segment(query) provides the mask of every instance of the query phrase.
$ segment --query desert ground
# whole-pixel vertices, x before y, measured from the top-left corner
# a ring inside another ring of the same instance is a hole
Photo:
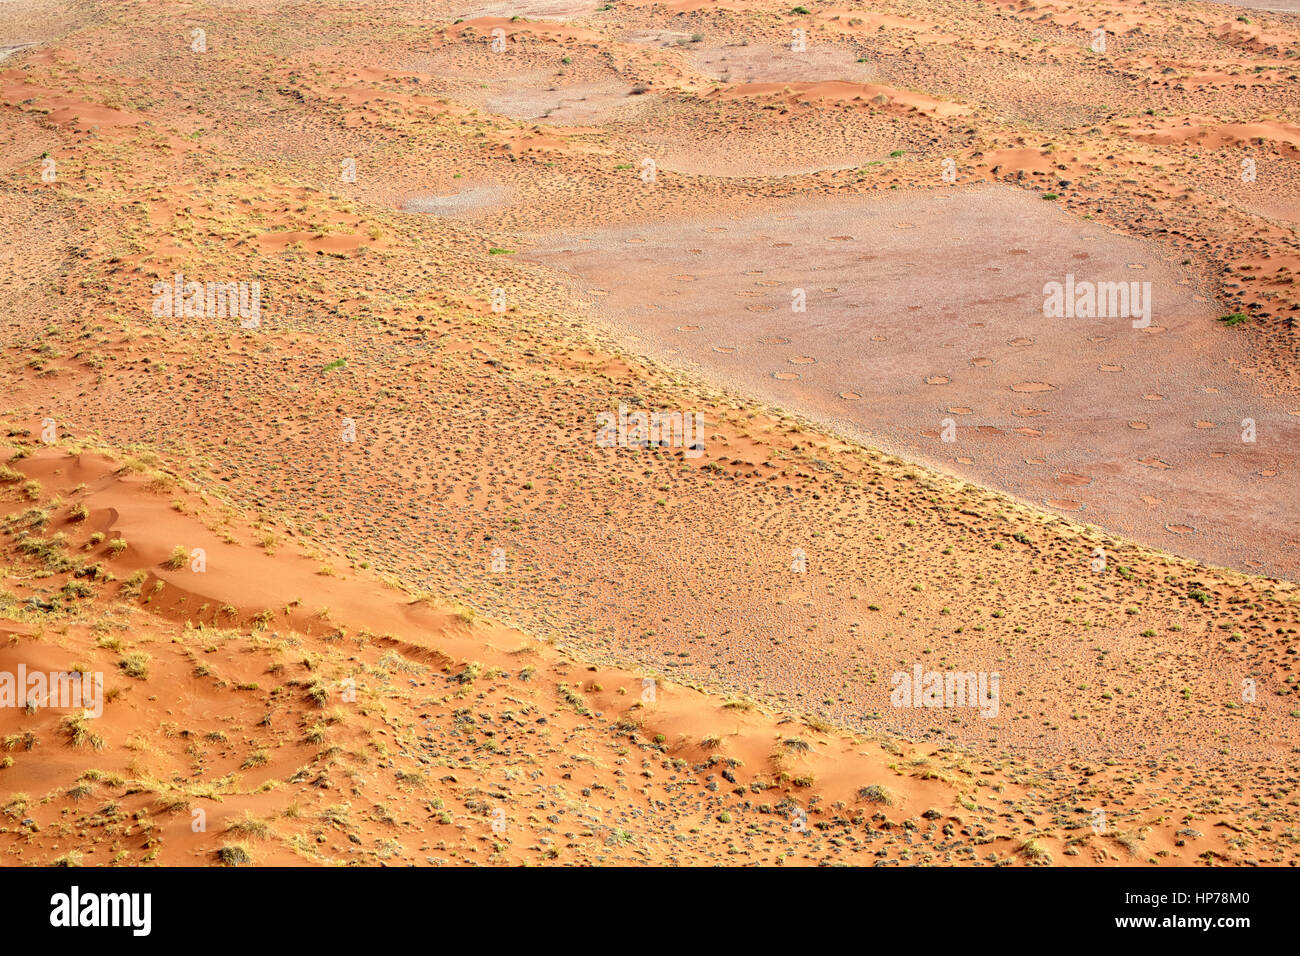
[[[765,0],[276,3],[266,0],[0,3],[0,705],[0,860],[18,865],[429,865],[1294,866],[1300,858],[1300,329],[1300,11],[1286,0],[1231,5],[1171,0],[884,0],[855,6],[781,5]],[[892,689],[912,671],[998,675],[996,708],[900,706]],[[4,692],[5,673],[101,675],[102,712]],[[698,433],[604,442],[600,422],[660,411],[699,418]],[[1136,287],[1129,310],[1048,309],[1049,284]]]

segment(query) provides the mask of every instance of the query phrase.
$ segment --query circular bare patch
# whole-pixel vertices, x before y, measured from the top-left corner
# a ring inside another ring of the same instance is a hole
[[[1057,510],[1077,512],[1084,510],[1084,505],[1080,502],[1072,499],[1056,498],[1049,498],[1044,500],[1046,505]]]

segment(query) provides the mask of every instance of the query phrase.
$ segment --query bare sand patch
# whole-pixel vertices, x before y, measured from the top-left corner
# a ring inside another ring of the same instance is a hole
[[[603,4],[603,0],[518,0],[518,2],[508,2],[490,3],[471,7],[455,16],[460,19],[467,20],[483,18],[513,17],[517,16],[530,19],[563,20],[586,16],[597,11]]]
[[[1056,474],[1089,475],[1072,498],[1093,523],[1194,558],[1241,568],[1256,561],[1273,575],[1300,576],[1300,559],[1282,545],[1300,517],[1296,480],[1300,424],[1236,368],[1245,363],[1240,336],[1214,322],[1218,312],[1155,247],[1064,215],[1030,195],[994,187],[924,197],[772,206],[766,213],[720,221],[681,221],[555,237],[539,237],[531,256],[577,277],[576,286],[608,290],[597,307],[616,327],[636,332],[653,353],[680,346],[672,361],[686,361],[705,375],[843,428],[866,441],[1012,492],[1028,501],[1058,500]],[[1127,318],[1045,318],[1044,285],[1068,275],[1093,282],[1151,282],[1153,322],[1167,331],[1154,337]],[[942,421],[953,407],[978,409],[957,426],[955,443],[940,441]],[[1231,434],[1200,428],[1197,421],[1228,422]],[[1025,455],[1043,459],[1051,472],[1024,468]],[[1240,440],[1246,418],[1255,423],[1255,442]],[[686,338],[674,330],[685,323],[701,330]],[[1158,509],[1139,504],[1145,495],[1162,501]],[[1196,534],[1172,533],[1171,526],[1195,527]],[[670,281],[689,267],[692,282]],[[791,374],[791,355],[807,359]],[[1260,469],[1277,472],[1272,485]]]
[[[693,44],[687,47],[687,61],[699,72],[725,83],[816,82],[827,80],[840,80],[866,83],[876,78],[876,68],[869,62],[859,62],[854,50],[847,47],[812,43],[802,52],[794,52],[789,45],[736,43],[725,44]]]
[[[629,44],[664,47],[669,48],[690,44],[694,33],[670,30],[653,30],[637,29],[624,34],[621,39]]]
[[[1240,200],[1242,207],[1267,218],[1280,221],[1285,224],[1300,223],[1300,201],[1271,196],[1259,198],[1252,197],[1248,200]]]
[[[402,211],[435,216],[454,217],[469,215],[497,205],[504,200],[506,193],[504,187],[493,185],[467,186],[458,192],[444,195],[417,196],[406,199],[401,205]]]
[[[1271,12],[1300,13],[1300,0],[1213,0],[1214,3],[1222,3],[1223,5]]]
[[[496,84],[500,92],[487,98],[485,105],[490,111],[518,119],[535,120],[546,123],[564,125],[599,125],[630,107],[643,106],[648,100],[632,95],[632,86],[616,80],[602,80],[568,85],[529,85],[512,82]]]

